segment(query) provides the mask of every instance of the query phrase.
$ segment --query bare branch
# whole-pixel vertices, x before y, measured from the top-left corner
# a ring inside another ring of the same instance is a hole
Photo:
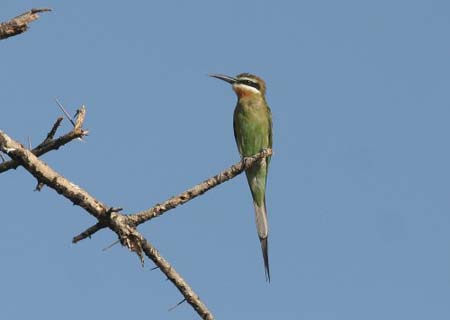
[[[75,139],[80,138],[88,134],[88,130],[83,130],[81,127],[85,118],[86,110],[84,106],[82,106],[76,120],[78,127],[74,129],[66,134],[56,139],[53,139],[57,129],[63,119],[58,118],[54,124],[51,130],[47,135],[47,137],[44,141],[31,151],[35,155],[38,157],[50,151],[59,149],[62,146],[70,142]],[[20,165],[17,161],[11,160],[0,163],[0,173],[7,171],[11,169],[16,169]]]
[[[215,176],[210,178],[190,189],[150,209],[128,216],[118,213],[122,209],[109,207],[99,201],[82,189],[57,173],[40,160],[34,154],[39,147],[44,148],[56,141],[51,138],[59,124],[57,120],[49,134],[51,140],[47,139],[31,153],[0,130],[0,150],[8,154],[17,165],[21,165],[42,183],[47,185],[87,211],[97,219],[98,223],[72,239],[75,243],[90,236],[99,230],[107,227],[118,235],[120,243],[138,255],[143,264],[143,253],[155,264],[178,289],[185,299],[203,319],[213,319],[213,315],[182,277],[176,271],[160,254],[136,229],[139,224],[161,215],[165,212],[187,202],[220,184],[233,178],[262,159],[272,154],[272,149],[266,149],[251,157],[246,158]],[[83,106],[79,111],[73,132],[88,133],[81,129],[86,110]]]
[[[143,254],[153,261],[159,268],[176,287],[187,301],[203,319],[213,319],[213,315],[187,283],[176,271],[144,237],[136,230],[134,225],[128,221],[128,217],[117,212],[121,208],[111,208],[107,206],[76,185],[71,182],[44,163],[31,152],[0,130],[0,150],[8,154],[11,158],[19,163],[37,179],[64,196],[74,204],[80,206],[117,234],[121,243],[129,249],[137,254],[143,263]]]
[[[33,9],[18,16],[5,23],[0,23],[0,40],[13,36],[20,34],[28,30],[29,27],[28,24],[33,21],[39,18],[38,13],[43,12],[48,12],[52,10],[48,8],[41,8],[39,9]]]
[[[254,156],[245,158],[241,161],[235,164],[229,168],[180,194],[173,197],[147,210],[136,213],[128,216],[129,222],[137,226],[147,221],[159,216],[168,211],[191,200],[217,186],[233,178],[252,166],[257,162],[266,157],[272,155],[272,149],[265,149]],[[72,242],[75,243],[92,236],[96,232],[106,227],[103,225],[98,223],[90,227],[77,236],[73,238]]]
[[[272,149],[265,149],[252,157],[245,158],[241,161],[235,164],[229,168],[214,176],[191,188],[182,193],[171,198],[160,204],[158,204],[149,209],[129,216],[129,220],[137,226],[151,219],[159,216],[166,212],[195,198],[220,184],[225,182],[233,178],[252,166],[257,162],[266,157],[272,155]]]

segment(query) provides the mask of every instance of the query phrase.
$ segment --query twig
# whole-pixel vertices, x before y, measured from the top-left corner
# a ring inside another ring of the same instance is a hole
[[[186,300],[203,319],[213,319],[213,316],[206,306],[188,284],[148,241],[137,231],[133,225],[129,223],[127,216],[116,212],[111,212],[107,206],[76,185],[71,182],[44,163],[31,152],[12,139],[5,133],[0,130],[0,150],[6,153],[13,159],[19,163],[37,179],[68,199],[73,203],[83,208],[102,223],[106,225],[119,236],[120,243],[140,256],[142,262],[144,254],[155,263],[177,288]]]
[[[87,238],[89,238],[95,233],[100,230],[107,227],[104,223],[99,222],[92,226],[87,229],[72,239],[72,243],[76,243]],[[108,209],[107,213],[108,215],[114,212],[119,212],[123,210],[123,208],[116,208],[112,207]]]
[[[214,176],[191,188],[182,193],[171,198],[160,204],[158,204],[149,209],[129,216],[130,221],[134,223],[137,226],[153,218],[157,217],[170,210],[189,201],[215,187],[220,184],[225,182],[233,178],[252,166],[257,162],[266,157],[272,155],[272,149],[266,149],[251,157],[245,158],[241,161],[235,164],[229,168]]]
[[[84,239],[89,238],[95,233],[100,230],[107,227],[106,226],[104,223],[103,223],[99,222],[97,223],[76,236],[72,239],[72,243],[76,243]]]
[[[7,22],[0,24],[0,40],[13,36],[20,34],[28,30],[29,27],[28,24],[33,21],[39,18],[38,13],[43,12],[48,12],[52,10],[48,8],[41,8],[39,9],[33,9],[18,16],[14,18]]]
[[[41,147],[43,144],[47,143],[53,139],[63,119],[63,117],[62,116],[57,118],[51,129],[47,135],[46,139],[37,147]]]
[[[84,122],[86,114],[86,108],[83,104],[77,111],[76,114],[76,118],[74,128],[75,131],[77,131],[81,130],[81,128]]]
[[[86,110],[84,106],[79,110],[83,110],[83,112],[80,112],[77,118],[77,124],[79,121],[79,127],[76,131],[74,127],[74,129],[66,134],[56,139],[52,139],[48,140],[49,134],[50,136],[57,123],[53,125],[52,129],[47,136],[46,140],[30,151],[38,157],[50,151],[55,150],[75,139],[80,138],[88,134],[88,131],[81,128],[86,114]],[[20,164],[14,160],[10,160],[0,164],[0,173],[4,172],[11,169],[16,169]]]

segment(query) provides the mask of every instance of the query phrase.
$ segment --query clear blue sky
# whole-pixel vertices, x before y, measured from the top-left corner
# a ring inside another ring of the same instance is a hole
[[[86,127],[91,131],[85,142],[75,142],[43,157],[47,163],[105,203],[122,207],[129,213],[148,208],[222,170],[239,160],[232,133],[232,115],[236,98],[228,85],[206,75],[210,73],[236,74],[251,71],[267,81],[267,98],[274,116],[274,152],[268,184],[267,200],[271,226],[270,245],[272,283],[265,283],[261,254],[254,224],[252,202],[244,176],[240,176],[197,199],[139,228],[184,277],[219,319],[300,319],[309,320],[450,319],[450,90],[450,1],[228,1],[224,2],[202,1],[0,1],[0,20],[6,20],[33,7],[52,7],[54,12],[42,15],[27,33],[1,42],[0,128],[25,144],[29,135],[34,145],[41,141],[60,112],[54,101],[57,96],[71,112],[84,103],[88,109]],[[1,175],[0,290],[0,319],[125,319],[196,319],[192,308],[187,303],[170,312],[166,310],[183,298],[150,261],[142,269],[137,258],[119,245],[105,252],[101,250],[116,239],[108,230],[73,246],[71,238],[96,221],[48,188],[34,193],[35,179],[20,168]],[[60,133],[71,128],[66,120]]]

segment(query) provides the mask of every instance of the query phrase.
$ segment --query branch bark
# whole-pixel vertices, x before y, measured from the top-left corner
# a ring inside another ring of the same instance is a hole
[[[38,13],[52,11],[48,8],[39,8],[37,9],[33,9],[18,16],[14,18],[9,21],[2,23],[0,23],[0,40],[8,38],[22,33],[28,30],[29,28],[28,24],[33,21],[39,18]]]
[[[31,152],[0,130],[0,151],[7,153],[11,158],[21,165],[37,179],[68,199],[73,203],[83,208],[100,222],[109,228],[118,235],[121,244],[125,246],[138,255],[143,263],[143,254],[153,261],[167,277],[178,289],[185,299],[194,309],[202,319],[211,319],[215,318],[198,296],[181,276],[160,254],[136,229],[126,216],[115,211],[117,211],[96,199],[87,192],[64,177],[52,169]]]
[[[136,227],[141,224],[163,214],[168,211],[193,199],[203,194],[213,188],[233,178],[252,166],[257,162],[266,157],[272,155],[272,149],[266,149],[251,157],[244,158],[243,160],[233,165],[229,168],[191,188],[151,208],[128,216],[129,221]],[[106,227],[107,226],[101,223],[97,223],[73,238],[72,242],[76,243],[91,236],[98,231]]]
[[[34,155],[38,157],[50,151],[59,149],[62,146],[70,142],[75,139],[80,138],[88,134],[87,130],[81,129],[84,122],[86,113],[86,108],[82,106],[77,113],[76,125],[71,131],[60,137],[56,139],[53,138],[63,118],[58,118],[52,127],[45,140],[31,151]],[[14,160],[10,160],[0,163],[0,173],[7,171],[11,169],[15,169],[21,164]]]

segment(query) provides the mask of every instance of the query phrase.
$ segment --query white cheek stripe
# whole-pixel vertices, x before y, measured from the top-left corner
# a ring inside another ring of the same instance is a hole
[[[242,84],[233,84],[233,87],[236,88],[244,89],[244,90],[253,92],[254,93],[260,93],[260,91],[253,87],[248,85]]]

